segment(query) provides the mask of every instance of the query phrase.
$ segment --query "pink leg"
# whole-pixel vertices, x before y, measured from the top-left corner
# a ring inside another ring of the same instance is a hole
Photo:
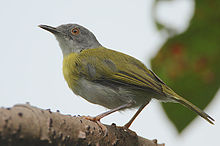
[[[100,118],[101,119],[106,116],[110,114],[123,109],[128,108],[132,105],[133,102],[131,102],[126,104],[125,104],[116,108],[112,109],[108,111],[98,115],[94,117],[87,116],[83,116],[85,119],[96,122],[99,126],[104,132],[105,135],[107,135],[107,130],[106,126],[105,126],[100,122]]]
[[[141,106],[135,114],[130,120],[127,124],[124,125],[124,127],[128,129],[132,123],[139,114],[143,109],[149,102],[149,101],[144,104],[142,105]]]

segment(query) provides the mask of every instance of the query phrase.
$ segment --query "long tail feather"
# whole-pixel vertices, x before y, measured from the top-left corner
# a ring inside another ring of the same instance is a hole
[[[194,105],[190,102],[178,95],[176,95],[172,97],[174,98],[173,99],[179,103],[180,103],[193,111],[194,111],[210,123],[214,125],[214,122],[215,120],[203,111]]]

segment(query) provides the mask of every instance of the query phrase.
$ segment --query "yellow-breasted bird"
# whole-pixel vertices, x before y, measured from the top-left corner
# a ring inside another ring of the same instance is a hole
[[[75,94],[80,96],[92,103],[100,105],[112,110],[103,113],[95,117],[88,117],[86,118],[96,122],[104,129],[103,125],[100,123],[100,119],[116,111],[131,108],[140,108],[131,119],[124,127],[128,128],[141,111],[150,101],[153,98],[166,102],[176,102],[181,104],[194,111],[210,123],[214,125],[214,119],[193,104],[177,94],[162,81],[157,75],[138,60],[128,55],[103,47],[97,40],[93,33],[84,27],[77,24],[65,24],[57,27],[53,27],[45,25],[40,25],[38,26],[54,34],[60,45],[63,55],[63,71],[64,77],[70,88]]]

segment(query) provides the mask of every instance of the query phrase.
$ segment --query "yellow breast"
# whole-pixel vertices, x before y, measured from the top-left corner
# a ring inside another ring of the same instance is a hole
[[[79,64],[78,54],[76,53],[72,53],[66,56],[64,56],[63,63],[63,73],[64,77],[68,84],[68,85],[73,91],[74,93],[74,89],[77,85],[77,81],[79,77],[79,72],[77,66],[78,62]]]

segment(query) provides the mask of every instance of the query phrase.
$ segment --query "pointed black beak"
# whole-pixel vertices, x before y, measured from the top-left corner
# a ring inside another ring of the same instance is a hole
[[[61,31],[57,30],[57,28],[46,25],[39,25],[39,27],[48,31],[54,34],[56,34],[60,32]]]

